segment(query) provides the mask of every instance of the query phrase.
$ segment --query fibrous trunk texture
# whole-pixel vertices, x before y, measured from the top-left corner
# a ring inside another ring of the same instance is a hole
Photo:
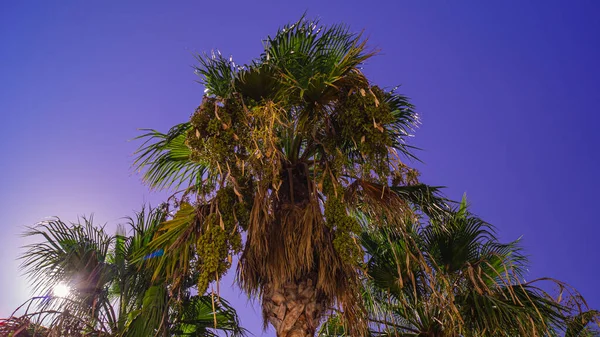
[[[297,282],[290,282],[278,287],[268,286],[264,288],[262,308],[265,319],[269,321],[275,329],[278,337],[313,337],[324,310],[324,304],[319,295],[312,278],[307,278]]]

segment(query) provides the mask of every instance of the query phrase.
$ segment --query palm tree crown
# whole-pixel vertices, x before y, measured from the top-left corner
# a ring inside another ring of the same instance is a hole
[[[47,295],[34,299],[20,320],[11,320],[15,322],[34,322],[48,326],[37,330],[44,336],[173,336],[215,336],[217,330],[233,336],[243,336],[244,330],[239,327],[237,315],[225,300],[210,296],[194,295],[191,290],[192,282],[188,281],[177,288],[178,292],[174,292],[164,276],[158,275],[144,262],[140,263],[135,260],[136,255],[147,246],[159,227],[168,217],[165,208],[145,208],[128,221],[127,228],[131,229],[131,235],[126,235],[124,227],[120,227],[116,235],[108,235],[103,227],[94,226],[92,218],[82,218],[79,222],[68,224],[57,218],[39,224],[29,229],[25,234],[42,240],[28,246],[23,258],[23,268],[32,282],[34,293]],[[58,285],[67,286],[70,290],[68,294],[57,294],[52,292]],[[151,260],[157,254],[145,257]]]
[[[145,179],[152,186],[158,188],[185,186],[179,200],[181,207],[175,219],[165,225],[162,234],[150,245],[150,249],[166,248],[161,265],[173,279],[198,271],[198,289],[204,289],[230,268],[231,255],[240,253],[239,280],[244,290],[262,295],[265,319],[275,325],[279,335],[284,336],[292,330],[283,314],[275,314],[279,300],[270,303],[265,299],[285,295],[282,287],[302,286],[312,288],[302,319],[309,331],[314,331],[323,313],[336,304],[344,308],[345,318],[356,327],[364,326],[358,293],[363,251],[357,238],[361,228],[355,216],[358,211],[376,215],[401,216],[414,211],[413,205],[428,204],[428,210],[438,210],[444,207],[443,199],[436,197],[436,189],[418,183],[416,172],[402,163],[401,156],[412,157],[411,147],[404,142],[418,122],[418,117],[406,97],[371,84],[361,71],[361,65],[375,53],[366,50],[366,41],[340,24],[325,28],[316,21],[301,20],[279,30],[275,36],[267,38],[263,53],[250,64],[239,66],[219,53],[198,57],[199,65],[196,69],[206,88],[206,94],[189,122],[173,127],[166,135],[153,130],[142,136],[148,140],[138,151],[137,167],[145,172]],[[190,262],[200,251],[205,256],[192,264],[173,257],[186,256]],[[245,233],[244,245],[240,238]]]
[[[363,233],[361,238],[368,257],[368,274],[364,279],[363,298],[369,310],[372,336],[467,337],[500,336],[598,336],[588,324],[599,318],[596,311],[586,309],[585,303],[573,289],[564,283],[553,279],[542,279],[525,282],[527,260],[517,242],[503,244],[497,239],[494,228],[469,212],[464,198],[459,207],[453,211],[423,223],[408,223],[409,231],[401,233],[392,228],[383,228]],[[346,336],[345,331],[334,318],[322,327],[320,336]],[[547,292],[548,285],[555,286],[561,290],[556,299]],[[424,263],[412,263],[411,255],[422,255]]]

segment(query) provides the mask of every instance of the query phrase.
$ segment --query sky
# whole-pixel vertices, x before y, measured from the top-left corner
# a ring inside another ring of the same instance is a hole
[[[446,186],[445,195],[458,200],[466,192],[474,212],[498,228],[500,238],[506,242],[520,237],[531,262],[529,278],[548,276],[558,278],[577,288],[594,308],[600,308],[600,260],[598,211],[600,124],[600,19],[600,2],[592,0],[562,1],[432,1],[251,1],[0,1],[0,282],[0,317],[6,317],[30,295],[16,260],[27,240],[20,236],[25,227],[53,215],[69,221],[94,213],[96,222],[112,229],[145,203],[157,204],[167,194],[149,191],[131,167],[139,127],[163,130],[188,119],[200,101],[204,90],[193,73],[194,53],[219,49],[240,64],[260,55],[263,39],[285,24],[297,20],[304,12],[326,24],[342,22],[369,38],[369,46],[382,51],[364,66],[371,81],[387,88],[401,84],[399,91],[411,98],[423,121],[410,143],[422,149],[417,154],[424,164],[414,163],[426,183]],[[239,311],[243,325],[258,337],[262,335],[259,308],[233,287],[231,276],[220,289]]]

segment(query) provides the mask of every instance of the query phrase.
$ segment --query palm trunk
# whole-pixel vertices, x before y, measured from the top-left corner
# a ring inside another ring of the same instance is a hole
[[[324,308],[322,301],[320,301],[312,279],[308,278],[297,282],[290,282],[280,287],[266,286],[263,295],[263,315],[272,325],[275,329],[278,337],[312,337],[314,336]]]
[[[270,279],[263,285],[262,301],[263,315],[265,323],[269,322],[274,328],[278,337],[313,337],[324,311],[325,305],[324,297],[316,287],[316,271],[310,272],[314,262],[307,263],[305,258],[306,254],[315,255],[313,244],[312,230],[304,237],[298,236],[304,229],[313,227],[314,223],[304,221],[307,206],[315,196],[311,194],[311,183],[308,176],[307,168],[303,163],[284,168],[281,173],[282,184],[277,191],[277,197],[274,207],[275,219],[268,230],[269,242],[288,241],[289,245],[271,246],[268,252],[271,259],[278,263],[277,271],[285,270],[287,262],[300,270],[304,269],[305,273],[300,276],[294,276],[284,275]],[[280,256],[290,256],[294,261],[281,261]]]

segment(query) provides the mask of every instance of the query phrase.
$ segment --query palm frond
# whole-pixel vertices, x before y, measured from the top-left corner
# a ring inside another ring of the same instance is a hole
[[[189,243],[197,241],[199,230],[194,224],[197,223],[196,218],[196,210],[190,204],[183,204],[173,218],[162,223],[154,237],[146,246],[135,252],[134,261],[141,264],[147,264],[153,270],[152,279],[157,280],[164,278],[168,279],[176,287],[181,286],[183,281],[187,276],[190,271],[190,264],[195,254],[194,245]],[[154,258],[152,254],[157,251],[161,251],[164,253]]]
[[[213,51],[210,55],[206,54],[199,54],[195,56],[200,65],[194,67],[196,74],[202,77],[200,82],[205,86],[206,94],[217,97],[226,98],[230,96],[234,90],[233,84],[236,73],[238,69],[232,59],[223,57],[220,51]]]
[[[142,305],[138,309],[128,312],[128,322],[125,327],[124,336],[131,337],[158,336],[161,332],[169,330],[168,315],[169,306],[168,308],[169,301],[166,287],[163,285],[155,285],[147,288],[143,295]]]
[[[133,165],[137,171],[144,171],[143,177],[147,184],[153,188],[160,189],[168,189],[172,188],[177,189],[181,186],[192,187],[198,189],[202,183],[202,178],[207,168],[205,164],[195,162],[190,160],[191,151],[185,143],[187,132],[191,127],[189,123],[183,123],[177,125],[170,129],[168,133],[162,133],[155,130],[145,129],[146,133],[135,138],[136,139],[145,139],[145,141],[135,153],[136,157]]]
[[[239,318],[236,312],[230,304],[225,300],[217,296],[206,295],[202,296],[194,296],[187,299],[181,304],[181,311],[177,320],[172,329],[172,333],[176,336],[218,336],[217,332],[223,332],[226,336],[239,337],[247,335],[247,331],[240,327]]]
[[[281,75],[287,89],[284,94],[290,97],[296,97],[307,102],[318,102],[325,105],[328,99],[334,97],[331,92],[337,90],[344,78],[352,71],[358,71],[357,67],[373,55],[375,53],[365,51],[366,42],[361,40],[361,36],[350,32],[347,26],[341,25],[323,26],[316,20],[306,20],[303,16],[301,19],[280,29],[274,37],[268,37],[265,43],[265,50],[261,57],[261,62],[266,63],[276,68]]]
[[[102,228],[93,227],[93,219],[83,217],[77,223],[67,224],[56,218],[40,223],[33,227],[29,227],[24,235],[41,239],[42,241],[31,244],[25,247],[26,251],[22,256],[22,267],[30,280],[34,293],[52,295],[52,290],[61,283],[68,285],[79,296],[89,297],[89,301],[96,298],[103,288],[111,279],[113,272],[112,268],[105,262],[108,251],[113,242],[113,238],[106,234]]]
[[[505,245],[499,242],[492,226],[471,214],[464,200],[459,207],[438,217],[428,218],[429,222],[423,226],[408,222],[404,232],[385,227],[365,232],[361,238],[367,253],[369,277],[365,288],[379,305],[371,314],[375,317],[389,323],[387,327],[402,333],[428,333],[459,334],[467,336],[491,335],[496,336],[555,335],[564,328],[566,308],[533,282],[525,283],[522,279],[527,261],[516,241]],[[420,263],[412,256],[422,254],[427,264]],[[569,288],[563,283],[550,279],[549,281],[563,289]],[[393,325],[409,328],[398,331]]]
[[[392,112],[393,118],[388,128],[390,133],[391,133],[393,142],[392,147],[407,157],[415,160],[419,160],[414,154],[414,152],[417,148],[408,144],[406,140],[414,134],[415,129],[419,126],[420,122],[419,115],[414,109],[414,105],[410,103],[407,97],[400,94],[396,93],[397,87],[389,91],[384,93],[384,103],[388,105]]]
[[[563,324],[562,306],[538,288],[528,284],[514,284],[507,286],[500,286],[488,293],[483,293],[474,289],[465,291],[456,298],[461,304],[461,309],[465,322],[464,329],[476,331],[487,331],[493,334],[522,335],[543,335],[555,333],[555,328]]]

